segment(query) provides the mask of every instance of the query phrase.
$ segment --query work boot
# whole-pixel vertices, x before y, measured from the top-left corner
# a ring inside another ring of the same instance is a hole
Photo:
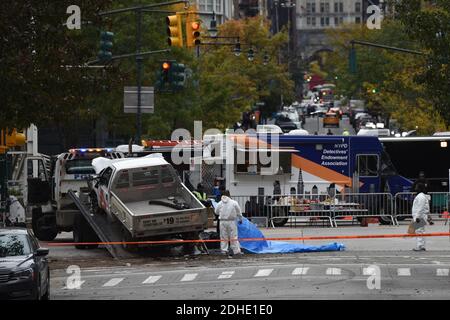
[[[418,252],[421,251],[426,251],[426,248],[425,247],[421,247],[419,248],[415,248],[412,250]]]

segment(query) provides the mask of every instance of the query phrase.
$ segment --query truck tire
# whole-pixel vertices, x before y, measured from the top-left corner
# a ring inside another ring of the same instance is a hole
[[[288,218],[274,218],[273,220],[272,218],[273,225],[276,227],[281,227],[285,225],[288,221]]]
[[[136,245],[131,245],[127,243],[129,242],[133,242],[134,240],[128,230],[124,227],[122,229],[122,248],[127,251],[130,252],[134,252],[138,251],[138,246]]]
[[[98,242],[99,240],[97,236],[93,230],[89,225],[86,220],[81,214],[77,214],[74,219],[73,236],[75,243],[92,242]],[[76,243],[75,248],[81,250],[86,249],[94,249],[98,247],[98,244],[90,245],[77,245]]]
[[[42,241],[53,241],[56,237],[58,233],[56,226],[56,218],[51,215],[43,215],[41,208],[37,209],[33,209],[32,214],[32,226],[33,232],[38,239]]]

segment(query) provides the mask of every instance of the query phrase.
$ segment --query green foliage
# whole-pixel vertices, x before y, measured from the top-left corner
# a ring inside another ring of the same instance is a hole
[[[348,98],[358,98],[366,101],[370,110],[375,113],[382,114],[398,119],[399,123],[406,129],[418,129],[419,133],[429,134],[439,130],[445,130],[445,124],[434,103],[423,84],[414,81],[426,68],[426,61],[424,57],[369,47],[355,45],[357,60],[357,73],[351,73],[349,67],[349,54],[351,47],[350,40],[359,40],[420,51],[424,49],[408,36],[407,28],[399,20],[384,20],[381,30],[370,30],[364,26],[354,25],[330,31],[329,35],[332,39],[335,50],[329,57],[324,69],[333,77],[337,77],[337,92]]]

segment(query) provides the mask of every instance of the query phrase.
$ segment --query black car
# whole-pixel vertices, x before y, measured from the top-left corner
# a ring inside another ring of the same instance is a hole
[[[292,130],[298,129],[297,125],[290,119],[287,117],[283,115],[279,116],[278,116],[275,121],[275,125],[279,126],[282,129],[283,133],[287,133],[291,131]]]
[[[48,300],[50,292],[50,274],[48,262],[46,257],[49,251],[48,249],[40,248],[38,241],[27,229],[17,228],[7,228],[5,229],[0,229],[0,299],[23,299]]]

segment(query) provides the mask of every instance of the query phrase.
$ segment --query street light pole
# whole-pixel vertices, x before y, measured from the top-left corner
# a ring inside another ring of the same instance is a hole
[[[136,127],[136,143],[140,143],[141,139],[142,123],[142,118],[141,107],[142,103],[141,99],[142,83],[142,68],[143,58],[140,54],[136,56],[137,72],[137,104]],[[140,53],[142,44],[142,13],[141,9],[136,11],[137,19],[136,50],[137,53]]]

